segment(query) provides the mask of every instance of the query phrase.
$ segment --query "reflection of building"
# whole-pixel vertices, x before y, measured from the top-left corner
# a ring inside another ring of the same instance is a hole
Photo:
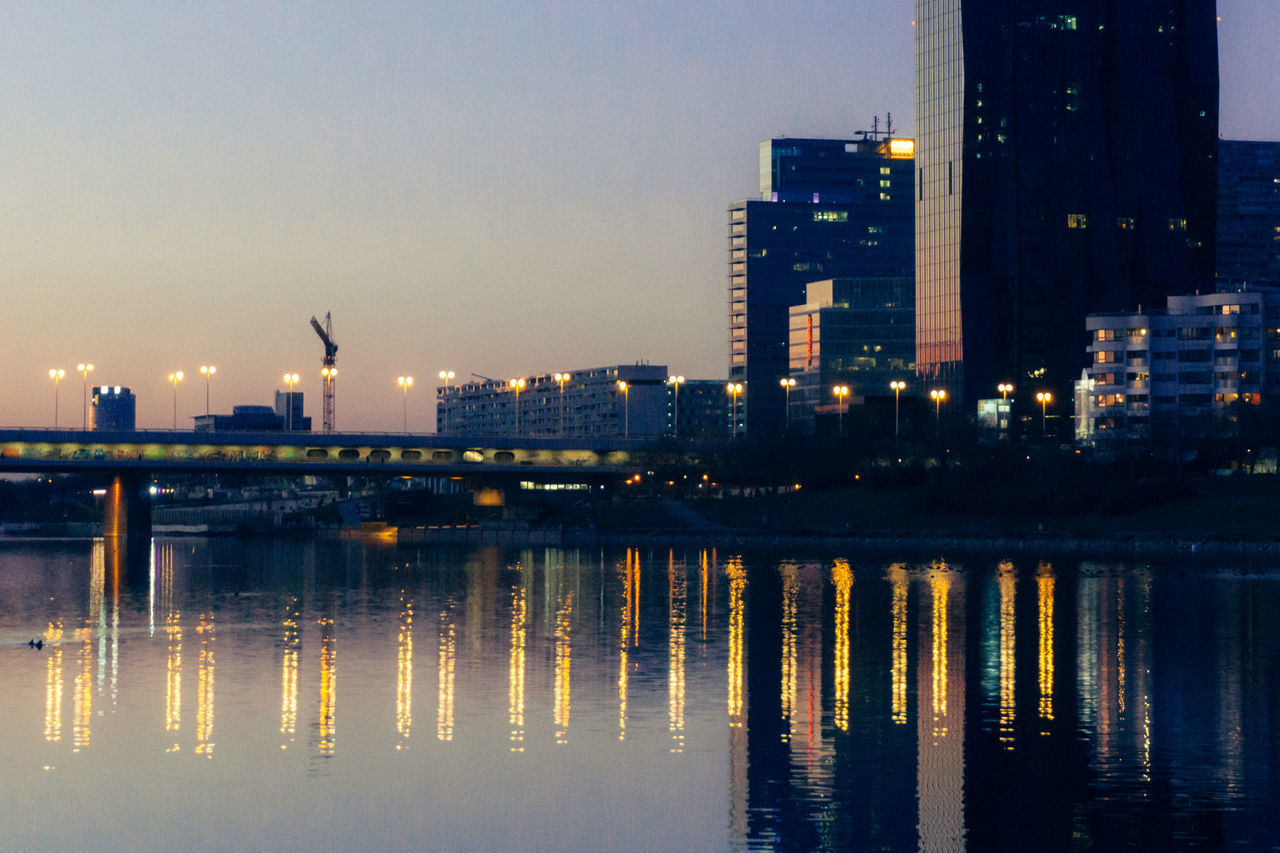
[[[1087,313],[1155,303],[1169,294],[1188,292],[1213,280],[1216,205],[1218,96],[1217,37],[1214,0],[1189,0],[1137,3],[1126,0],[1066,0],[1056,3],[998,3],[991,0],[920,0],[915,30],[918,187],[916,209],[917,366],[927,381],[943,382],[970,404],[1007,380],[1019,386],[1034,376],[1064,400],[1082,365],[1077,332]]]
[[[490,380],[437,387],[437,424],[441,434],[499,434],[589,436],[657,436],[668,430],[668,375],[666,365],[632,364],[572,371],[562,385],[552,374],[524,377],[518,380]],[[681,387],[681,407],[686,403],[687,383]]]
[[[744,384],[746,430],[756,433],[780,432],[784,424],[784,393],[778,381],[788,375],[788,313],[790,306],[804,303],[806,283],[836,276],[910,276],[913,256],[912,209],[914,171],[911,140],[871,139],[852,141],[821,139],[774,139],[761,144],[761,199],[737,202],[729,207],[729,379]]]
[[[837,383],[848,384],[855,398],[888,393],[890,380],[914,378],[914,291],[912,278],[841,278],[807,283],[805,303],[790,307],[790,371],[797,384],[790,392],[791,424],[813,420],[816,408],[835,408],[830,389]]]
[[[1093,422],[1076,430],[1092,434],[1095,443],[1104,447],[1135,440],[1168,444],[1209,435],[1216,429],[1227,435],[1238,431],[1239,419],[1280,391],[1280,334],[1275,331],[1280,314],[1280,291],[1263,288],[1242,292],[1169,297],[1167,307],[1129,314],[1093,314],[1085,322],[1091,342],[1087,348],[1090,363],[1086,384],[1092,399],[1084,410]]]
[[[1252,285],[1264,283],[1280,285],[1280,142],[1235,141],[1221,140],[1219,144],[1217,250],[1217,274],[1221,282]]]
[[[96,431],[132,431],[136,429],[136,400],[129,387],[118,386],[94,386],[92,390],[92,429]]]

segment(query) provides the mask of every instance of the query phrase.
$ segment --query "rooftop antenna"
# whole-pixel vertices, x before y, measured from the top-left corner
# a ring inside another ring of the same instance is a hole
[[[893,133],[892,122],[892,117],[891,113],[887,113],[887,125],[886,136],[892,137]]]

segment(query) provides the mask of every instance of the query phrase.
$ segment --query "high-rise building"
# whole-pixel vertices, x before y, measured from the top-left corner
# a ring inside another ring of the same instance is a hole
[[[742,424],[752,434],[780,432],[784,424],[784,392],[779,380],[788,375],[788,334],[790,306],[805,302],[806,283],[836,277],[910,277],[913,265],[913,141],[871,132],[861,140],[774,139],[761,144],[761,199],[738,202],[729,206],[729,380],[742,384]]]
[[[96,431],[132,431],[136,429],[136,400],[129,387],[119,386],[93,386],[92,391],[92,429]]]
[[[1217,272],[1220,285],[1280,284],[1280,142],[1219,140],[1217,250]]]
[[[1041,384],[1065,395],[1083,367],[1081,333],[1085,314],[1154,304],[1168,296],[1210,286],[1214,276],[1218,103],[1217,37],[1214,0],[1061,0],[1055,3],[997,0],[916,0],[916,245],[917,365],[923,381],[942,384],[968,402],[993,394],[998,382],[1011,381],[1020,390]]]

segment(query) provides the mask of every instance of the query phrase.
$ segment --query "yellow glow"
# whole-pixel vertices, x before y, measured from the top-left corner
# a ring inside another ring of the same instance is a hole
[[[887,571],[892,591],[891,615],[892,619],[891,665],[891,719],[895,725],[905,725],[907,721],[907,609],[908,581],[906,572],[902,564],[896,564]]]
[[[782,577],[781,664],[781,709],[783,718],[788,722],[788,728],[793,724],[797,700],[797,602],[799,583],[797,568],[793,563],[783,563],[779,569]]]
[[[573,591],[566,591],[556,611],[555,632],[554,717],[556,744],[567,744],[571,707],[572,631]]]
[[[947,656],[948,634],[948,608],[951,579],[941,572],[935,571],[930,577],[929,583],[932,596],[932,621],[931,644],[932,658],[931,683],[933,723],[933,734],[935,742],[946,738],[949,734],[948,719],[948,665]]]
[[[397,384],[406,390],[413,385],[414,380],[412,376],[401,376],[397,378]]]
[[[333,755],[336,747],[336,642],[334,634],[334,621],[330,618],[321,618],[318,622],[321,628],[320,673],[320,698],[318,718],[318,727],[319,741],[316,747],[321,755]]]
[[[63,634],[61,621],[50,623],[43,636],[44,642],[52,647],[48,657],[46,688],[46,711],[44,733],[46,741],[57,742],[61,740],[62,722],[62,698],[63,688],[62,665],[63,653],[60,644]]]
[[[1050,722],[1054,719],[1053,699],[1054,695],[1054,596],[1055,578],[1052,565],[1048,563],[1041,563],[1037,572],[1039,640],[1038,653],[1039,699],[1039,717]]]
[[[900,159],[906,159],[914,157],[914,139],[889,139],[889,151],[891,158]]]
[[[839,559],[832,568],[832,579],[836,593],[835,609],[834,668],[834,723],[840,730],[848,732],[849,728],[850,658],[850,617],[853,574],[847,560]]]
[[[215,660],[214,651],[214,618],[212,613],[202,613],[196,629],[200,640],[200,648],[198,657],[197,688],[196,739],[195,753],[199,755],[211,756],[215,745],[212,739],[214,716]]]
[[[730,557],[726,570],[729,581],[728,691],[728,711],[731,728],[743,728],[745,723],[744,690],[745,643],[745,608],[744,595],[747,582],[747,576],[740,556]]]
[[[673,743],[669,751],[673,753],[682,753],[684,745],[686,686],[685,679],[687,578],[682,568],[677,572],[673,553],[669,551],[668,566],[669,616],[668,657],[668,724]]]
[[[412,626],[413,620],[413,602],[403,589],[400,595],[400,607],[397,641],[397,668],[396,719],[397,731],[403,740],[408,740],[411,734],[412,720],[413,648]]]
[[[527,595],[522,571],[519,581],[512,591],[511,646],[509,664],[509,714],[511,753],[524,751],[526,646],[527,640]]]
[[[296,731],[298,712],[299,669],[300,647],[299,615],[296,598],[287,606],[282,623],[283,629],[281,720],[280,732],[292,741]]]
[[[446,742],[453,740],[455,722],[454,713],[456,667],[456,630],[450,601],[442,610],[440,616],[438,646],[438,692],[437,715],[437,739]]]
[[[1012,749],[1014,742],[1014,726],[1016,715],[1016,656],[1016,571],[1010,562],[1005,561],[1000,564],[997,573],[1000,598],[1000,692],[999,739],[1006,749]]]
[[[621,578],[624,590],[619,631],[619,673],[617,682],[619,709],[619,730],[618,739],[624,742],[626,735],[629,676],[629,651],[632,641],[633,619],[633,588],[632,549],[627,549],[625,566]]]
[[[207,377],[214,375],[216,372],[216,366],[202,366],[199,368],[199,372]],[[89,369],[93,369],[91,365]]]

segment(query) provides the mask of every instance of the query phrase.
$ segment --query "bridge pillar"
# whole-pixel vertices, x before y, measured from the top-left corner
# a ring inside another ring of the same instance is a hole
[[[140,578],[145,580],[149,572],[152,533],[151,526],[151,501],[147,489],[149,477],[139,474],[114,475],[106,494],[103,531],[109,553],[125,565],[125,575],[130,585]]]

